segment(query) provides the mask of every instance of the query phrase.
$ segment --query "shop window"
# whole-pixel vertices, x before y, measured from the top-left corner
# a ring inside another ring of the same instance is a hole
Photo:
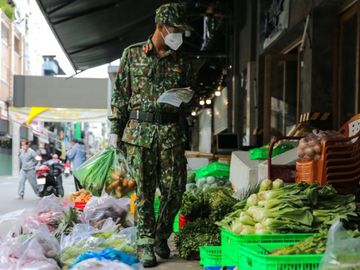
[[[21,44],[20,40],[16,35],[14,38],[14,48],[15,54],[16,52],[19,56],[21,53]]]
[[[9,28],[3,23],[1,23],[1,38],[2,42],[6,45],[9,45]]]
[[[340,16],[339,32],[338,53],[339,58],[338,61],[338,105],[337,109],[338,127],[353,115],[360,112],[360,95],[359,90],[360,54],[359,55],[360,47],[360,31],[359,27],[360,23],[360,4],[359,1]]]
[[[288,53],[281,55],[269,55],[265,57],[265,82],[264,105],[264,143],[268,143],[272,137],[277,137],[286,135],[293,127],[297,122],[299,111],[299,94],[300,80],[298,48],[296,48]]]

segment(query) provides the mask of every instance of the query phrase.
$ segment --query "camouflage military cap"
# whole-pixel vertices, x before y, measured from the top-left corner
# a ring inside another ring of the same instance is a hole
[[[167,4],[161,5],[156,11],[155,19],[155,23],[161,23],[179,28],[183,30],[192,30],[192,28],[186,23],[185,16],[185,9],[184,5],[177,3],[169,3]]]

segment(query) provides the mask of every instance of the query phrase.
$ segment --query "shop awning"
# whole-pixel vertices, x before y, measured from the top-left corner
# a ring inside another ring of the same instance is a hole
[[[106,121],[109,112],[105,109],[72,109],[70,110],[66,108],[50,108],[43,112],[33,119],[35,121],[48,122],[81,122],[102,121]],[[31,111],[31,107],[10,107],[9,112],[11,120],[16,122],[24,126],[28,119]]]
[[[154,13],[157,7],[165,2],[160,0],[95,0],[36,0],[50,26],[73,66],[75,70],[84,70],[96,66],[110,62],[120,57],[124,48],[133,43],[145,40],[154,29]]]

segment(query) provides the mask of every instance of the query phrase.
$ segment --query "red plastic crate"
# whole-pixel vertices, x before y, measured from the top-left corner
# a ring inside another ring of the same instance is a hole
[[[82,210],[85,208],[86,204],[86,202],[75,202],[74,207],[75,208]]]

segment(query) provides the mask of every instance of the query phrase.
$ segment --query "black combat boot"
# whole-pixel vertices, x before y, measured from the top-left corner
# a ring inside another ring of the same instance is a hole
[[[153,245],[140,245],[142,246],[138,246],[137,251],[139,260],[143,265],[146,268],[151,267],[155,267],[157,264],[156,257],[155,257]]]
[[[167,243],[167,240],[157,240],[155,243],[155,252],[160,258],[164,259],[168,259],[170,256],[170,249]]]

